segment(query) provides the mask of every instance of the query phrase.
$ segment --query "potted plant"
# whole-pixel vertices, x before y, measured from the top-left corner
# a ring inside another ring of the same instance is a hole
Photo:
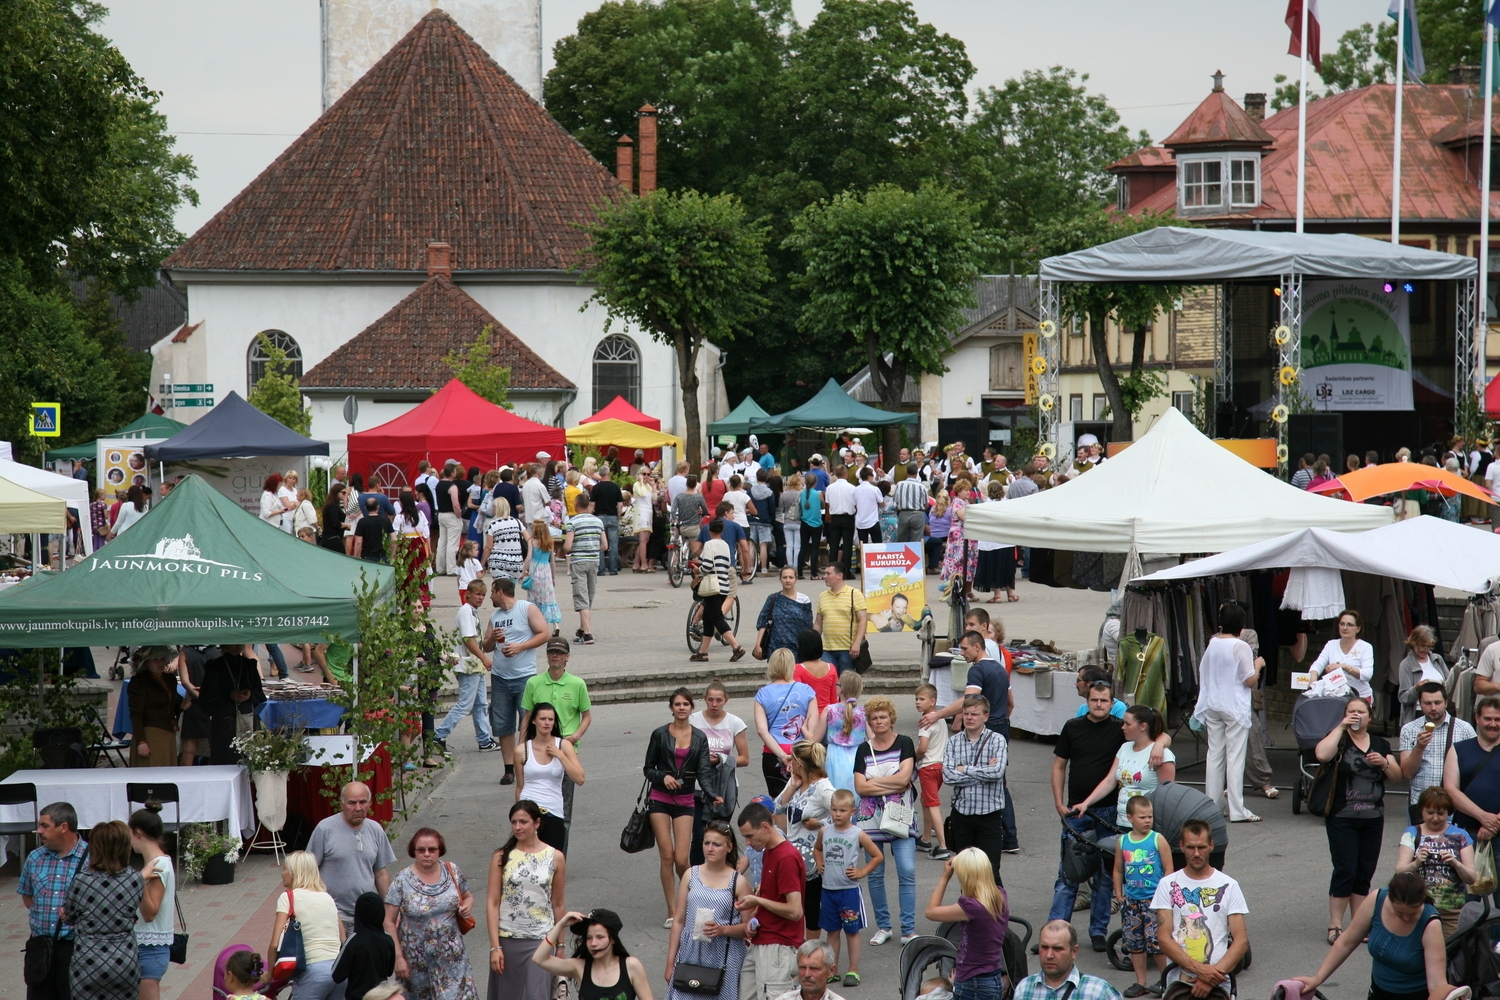
[[[307,751],[300,732],[275,729],[259,729],[233,740],[233,747],[242,756],[250,771],[256,792],[257,812],[261,825],[269,832],[278,832],[283,826],[286,818],[287,782],[289,772],[305,760]]]
[[[226,884],[234,882],[234,866],[238,861],[242,843],[238,836],[219,833],[212,824],[199,823],[186,825],[181,832],[181,862],[183,873],[208,885]]]

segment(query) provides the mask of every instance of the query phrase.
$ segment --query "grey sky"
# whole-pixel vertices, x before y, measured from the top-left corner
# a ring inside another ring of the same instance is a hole
[[[1281,22],[1286,0],[1229,3],[1181,0],[913,0],[920,17],[963,41],[977,70],[975,86],[996,86],[1024,71],[1059,64],[1090,74],[1089,87],[1107,95],[1132,131],[1145,128],[1156,141],[1165,137],[1209,90],[1214,69],[1226,73],[1226,89],[1238,99],[1247,91],[1270,91],[1275,73],[1297,74],[1297,60],[1285,54],[1289,35]],[[146,81],[163,95],[161,105],[182,149],[198,166],[201,206],[180,211],[178,226],[189,234],[209,219],[315,120],[320,110],[319,0],[114,0],[103,28]],[[1385,17],[1386,0],[1321,0],[1324,48],[1331,49],[1344,29]],[[553,43],[572,32],[578,18],[600,0],[544,0],[543,27],[547,69]],[[817,0],[795,0],[798,17],[805,23],[820,9]]]

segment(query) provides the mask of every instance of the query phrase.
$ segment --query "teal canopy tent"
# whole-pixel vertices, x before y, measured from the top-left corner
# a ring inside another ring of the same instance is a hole
[[[188,425],[154,413],[148,413],[112,434],[102,435],[106,438],[139,438],[166,439],[185,429]],[[49,451],[45,455],[46,461],[66,460],[77,461],[81,459],[94,460],[97,454],[97,440]]]
[[[892,412],[870,406],[855,400],[844,391],[836,380],[830,378],[823,388],[811,399],[793,410],[773,416],[750,418],[747,432],[758,433],[786,432],[802,428],[834,432],[853,427],[881,427],[899,424],[918,424],[920,419],[917,413]]]
[[[751,419],[768,417],[769,415],[752,397],[746,396],[743,401],[724,417],[710,424],[708,430],[710,437],[728,436],[742,437],[750,433],[749,424]]]

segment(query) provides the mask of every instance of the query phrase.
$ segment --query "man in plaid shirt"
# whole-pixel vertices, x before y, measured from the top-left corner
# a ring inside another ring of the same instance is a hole
[[[1016,987],[1013,1000],[1122,1000],[1119,991],[1104,979],[1081,973],[1076,966],[1079,945],[1076,931],[1068,921],[1054,918],[1042,926],[1038,939],[1038,958],[1041,971],[1025,978]]]
[[[990,704],[983,695],[969,694],[963,698],[961,716],[964,728],[961,735],[949,740],[944,750],[943,781],[954,788],[949,819],[948,847],[955,853],[973,845],[986,853],[994,868],[996,884],[1001,884],[999,869],[1004,842],[1003,812],[1005,804],[1005,772],[1008,761],[1008,744],[1004,736],[987,728]]]
[[[927,503],[929,494],[927,484],[917,477],[917,467],[915,463],[907,463],[904,467],[905,477],[894,484],[892,496],[897,513],[897,528],[894,541],[899,542],[922,542],[925,532]]]
[[[59,932],[59,913],[64,903],[69,886],[86,860],[87,846],[77,833],[78,820],[74,807],[65,801],[46,805],[40,812],[37,833],[41,845],[29,854],[22,866],[17,891],[28,911],[30,932],[33,937],[57,937],[53,950],[50,973],[44,982],[27,988],[27,1000],[71,1000],[69,970],[73,947],[73,931],[70,925],[62,924]]]
[[[1420,714],[1400,730],[1401,765],[1403,774],[1410,782],[1409,799],[1409,816],[1414,816],[1413,825],[1420,825],[1422,813],[1415,803],[1427,787],[1442,785],[1444,765],[1448,749],[1455,743],[1475,738],[1476,732],[1470,724],[1449,715],[1444,685],[1437,681],[1427,681],[1416,686]]]

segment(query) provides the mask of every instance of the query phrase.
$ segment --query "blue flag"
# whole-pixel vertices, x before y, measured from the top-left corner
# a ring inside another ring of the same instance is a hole
[[[1426,67],[1416,16],[1415,0],[1391,0],[1388,15],[1394,20],[1398,19],[1400,6],[1405,4],[1404,57],[1407,77],[1420,83]],[[1487,16],[1491,18],[1497,17],[1493,8]]]

